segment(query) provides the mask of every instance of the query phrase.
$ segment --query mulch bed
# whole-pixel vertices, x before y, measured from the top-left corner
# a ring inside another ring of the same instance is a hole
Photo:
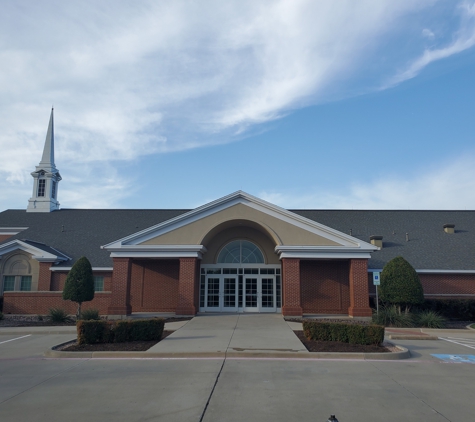
[[[310,353],[311,352],[326,352],[369,353],[384,353],[391,352],[391,350],[384,346],[372,345],[361,345],[344,343],[340,342],[308,340],[304,335],[303,331],[294,331],[294,332]]]
[[[153,346],[159,342],[154,340],[152,341],[140,341],[121,343],[110,343],[92,344],[88,344],[78,345],[76,341],[68,343],[64,345],[53,349],[55,350],[62,351],[78,351],[83,352],[88,351],[92,352],[107,351],[145,351],[149,349]],[[169,335],[174,332],[165,330],[162,335],[162,340]]]

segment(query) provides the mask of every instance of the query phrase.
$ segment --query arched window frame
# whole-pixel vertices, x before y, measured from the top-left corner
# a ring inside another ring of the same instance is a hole
[[[226,244],[220,251],[218,255],[216,260],[216,264],[266,264],[265,256],[261,249],[254,243],[248,240],[244,239],[237,239],[239,240],[234,240]],[[237,260],[237,256],[235,251],[238,243],[239,243],[239,260]],[[252,254],[256,259],[252,261],[249,261],[249,258]],[[246,255],[242,255],[244,250],[249,251]],[[229,256],[233,256],[233,260],[229,260]],[[251,248],[247,247],[251,244]],[[255,254],[257,250],[258,254]]]

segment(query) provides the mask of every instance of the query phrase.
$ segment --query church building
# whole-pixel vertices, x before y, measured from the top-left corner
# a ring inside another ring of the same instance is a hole
[[[193,209],[62,209],[58,201],[60,177],[54,158],[54,124],[52,110],[41,160],[32,173],[33,191],[26,209],[0,211],[0,304],[5,314],[47,314],[50,308],[61,308],[75,314],[75,303],[62,300],[62,291],[68,271],[80,257],[86,256],[92,264],[95,282],[95,299],[83,305],[113,318],[121,318],[132,313],[161,312],[188,315],[231,312],[278,313],[287,316],[300,316],[308,314],[342,314],[357,318],[371,316],[370,297],[374,296],[373,272],[380,272],[387,262],[397,256],[402,256],[411,263],[420,276],[426,298],[475,298],[475,211],[343,210],[287,210],[240,191]]]

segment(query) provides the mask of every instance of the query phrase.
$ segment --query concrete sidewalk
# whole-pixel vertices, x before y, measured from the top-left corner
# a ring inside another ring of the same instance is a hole
[[[201,315],[194,318],[172,334],[151,348],[146,353],[157,353],[171,355],[179,355],[193,351],[198,354],[217,354],[247,351],[257,353],[280,353],[289,352],[307,354],[309,353],[296,336],[281,315],[273,314],[217,314],[215,315]]]

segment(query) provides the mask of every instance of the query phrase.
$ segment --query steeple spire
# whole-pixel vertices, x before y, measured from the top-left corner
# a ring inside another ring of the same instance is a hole
[[[59,210],[59,203],[57,200],[58,182],[62,179],[58,171],[55,166],[54,159],[54,109],[52,108],[46,137],[43,152],[42,158],[35,171],[31,173],[34,179],[33,194],[28,203],[27,212],[49,212]]]
[[[54,160],[54,108],[52,108],[51,111],[49,123],[43,152],[42,159],[39,165],[44,166],[55,167]]]

